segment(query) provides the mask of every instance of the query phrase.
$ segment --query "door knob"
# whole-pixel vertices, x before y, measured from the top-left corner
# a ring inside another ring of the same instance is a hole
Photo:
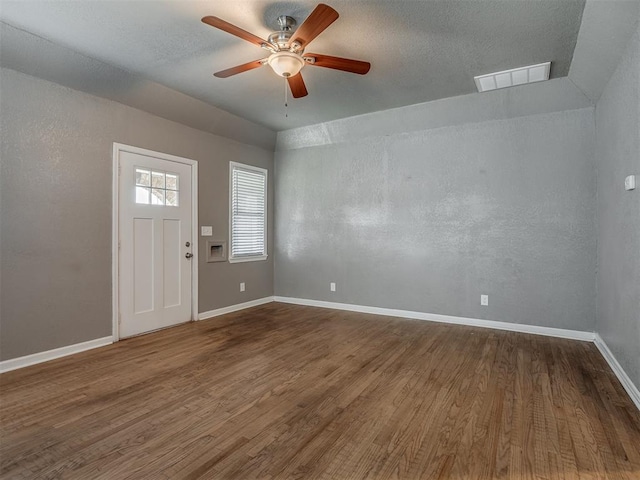
[[[191,259],[193,256],[193,254],[188,252],[188,254],[187,252],[185,256],[187,259]]]

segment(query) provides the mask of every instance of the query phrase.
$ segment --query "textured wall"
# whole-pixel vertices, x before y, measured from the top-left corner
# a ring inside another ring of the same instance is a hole
[[[228,161],[235,160],[273,169],[273,153],[177,124],[129,107],[5,69],[1,69],[0,88],[2,140],[1,145],[0,256],[2,279],[0,315],[0,356],[3,360],[111,335],[111,219],[112,145],[113,141],[199,160],[199,224],[214,225],[214,238],[226,239],[228,235]],[[200,273],[199,296],[201,312],[270,295],[273,291],[273,256],[267,262],[204,264],[204,242],[201,238],[199,257]],[[239,281],[246,281],[247,292],[239,293]]]
[[[640,11],[640,0],[587,0],[584,9],[577,42],[572,59],[568,78],[594,102],[598,100],[617,65],[620,61],[627,45],[636,30]]]
[[[640,29],[630,41],[627,51],[607,85],[596,107],[598,202],[598,301],[597,329],[635,385],[640,389],[640,187],[633,191],[624,191],[624,177],[634,173],[640,181]]]
[[[371,137],[417,132],[438,128],[539,114],[591,107],[593,103],[566,77],[517,87],[486,92],[481,95],[471,94],[382,111],[279,132],[277,138],[277,150],[287,150],[354,141]]]
[[[379,135],[343,143],[276,152],[276,243],[275,290],[277,295],[410,310],[589,331],[595,328],[595,188],[593,108],[471,124],[389,136]],[[483,293],[489,294],[489,307],[481,307],[478,300]],[[388,117],[389,126],[401,117],[401,108]],[[335,280],[339,291],[331,293],[328,285]]]
[[[230,113],[197,99],[122,69],[86,56],[68,48],[51,42],[25,31],[0,22],[0,66],[53,82],[67,87],[121,103],[147,112],[200,130],[248,144],[271,150],[275,146],[276,133],[272,130]],[[181,69],[180,75],[185,75]]]

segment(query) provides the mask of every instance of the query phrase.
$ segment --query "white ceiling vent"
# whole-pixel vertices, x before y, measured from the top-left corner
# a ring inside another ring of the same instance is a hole
[[[483,92],[498,89],[519,85],[547,80],[549,79],[551,61],[540,64],[522,67],[483,75],[474,77],[475,82],[479,92]]]

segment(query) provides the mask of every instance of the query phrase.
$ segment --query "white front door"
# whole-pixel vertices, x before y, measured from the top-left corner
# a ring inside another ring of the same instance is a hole
[[[192,165],[185,164],[127,151],[119,151],[119,293],[119,338],[127,337],[189,321],[192,317],[192,254]]]

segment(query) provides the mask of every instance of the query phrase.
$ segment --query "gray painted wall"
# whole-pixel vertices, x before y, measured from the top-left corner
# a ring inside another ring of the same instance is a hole
[[[0,66],[53,82],[67,87],[121,103],[176,122],[243,143],[271,150],[275,146],[276,135],[275,131],[232,114],[221,109],[119,68],[88,57],[63,46],[58,45],[25,31],[0,22]]]
[[[285,150],[353,141],[364,138],[425,131],[441,127],[452,126],[545,113],[590,107],[594,104],[567,77],[522,86],[485,92],[481,95],[473,94],[455,97],[372,113],[284,131],[278,133],[276,150]]]
[[[633,191],[624,191],[624,177],[634,173],[640,181],[640,29],[637,29],[628,46],[626,53],[608,83],[596,107],[598,211],[598,267],[597,284],[598,288],[597,329],[632,381],[640,389],[640,187]]]
[[[595,215],[594,120],[592,107],[578,110],[424,130],[402,134],[358,136],[353,141],[300,148],[299,138],[293,149],[276,152],[276,240],[275,291],[278,295],[589,331],[595,328]],[[389,129],[402,119],[402,108],[387,115]],[[489,307],[479,306],[480,294],[489,294]],[[354,131],[366,129],[352,118]],[[328,291],[331,282],[337,282],[337,293]],[[326,131],[326,124],[317,127]]]
[[[583,14],[577,42],[572,59],[568,78],[594,102],[598,100],[612,73],[621,59],[626,46],[636,29],[640,12],[640,0],[587,0]]]
[[[0,222],[0,269],[2,273],[2,289],[0,293],[0,359],[4,360],[111,335],[111,216],[112,142],[118,142],[194,159],[199,162],[199,220],[201,225],[214,225],[214,238],[226,239],[228,235],[228,162],[233,159],[273,170],[273,153],[178,124],[129,107],[3,68],[0,73],[1,139]],[[200,277],[199,292],[201,312],[273,294],[273,255],[267,262],[204,264],[204,243],[201,238],[199,254]],[[246,281],[247,292],[239,293],[239,281]],[[273,203],[269,201],[269,218],[273,218]],[[273,245],[270,222],[269,245]]]

